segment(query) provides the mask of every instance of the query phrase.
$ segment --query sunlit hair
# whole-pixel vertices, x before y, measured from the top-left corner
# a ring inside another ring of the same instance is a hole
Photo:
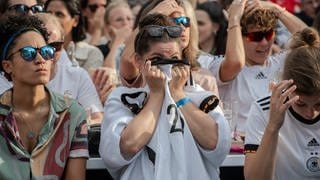
[[[60,33],[60,37],[58,38],[65,39],[63,38],[64,36],[64,31],[63,27],[61,23],[57,17],[51,14],[47,13],[36,13],[35,16],[36,16],[45,24],[52,24],[58,29]]]
[[[185,11],[187,17],[188,16],[190,19],[190,34],[188,46],[183,49],[183,56],[187,59],[188,59],[190,63],[192,68],[200,67],[199,63],[197,62],[197,58],[200,52],[198,47],[199,41],[199,35],[196,17],[195,12],[192,6],[189,2],[190,1],[184,1],[181,5]]]
[[[275,13],[270,9],[265,9],[261,8],[256,10],[251,13],[246,13],[242,16],[241,21],[242,32],[243,34],[248,33],[248,29],[251,28],[252,28],[256,29],[260,31],[264,31],[272,29],[275,29],[277,24],[277,19],[278,19]]]
[[[313,95],[320,95],[320,43],[318,33],[314,29],[310,28],[306,28],[303,30],[293,35],[293,38],[290,46],[291,50],[289,54],[287,55],[286,59],[282,78],[285,80],[293,79],[294,83],[297,87],[296,92],[297,94],[308,95],[312,96]]]
[[[113,1],[109,4],[108,5],[105,12],[104,17],[104,22],[107,24],[109,24],[109,20],[110,12],[114,9],[118,7],[124,7],[128,8],[129,11],[131,11],[129,4],[128,5],[127,1],[123,0],[115,0],[117,1]]]
[[[174,38],[170,37],[167,33],[162,33],[164,34],[160,37],[153,37],[151,36],[147,33],[145,28],[150,25],[169,26],[176,26],[174,22],[167,16],[160,14],[152,14],[148,15],[144,18],[142,20],[139,24],[139,31],[134,41],[135,51],[139,56],[142,56],[148,52],[153,44],[155,43],[162,42],[176,42],[180,45],[180,38]]]
[[[199,53],[198,42],[199,42],[198,37],[198,32],[197,23],[194,10],[192,6],[189,2],[190,1],[182,0],[176,0],[177,4],[183,8],[185,12],[186,16],[190,17],[190,37],[188,46],[183,49],[183,57],[188,60],[189,60],[190,63],[192,68],[195,68],[200,66],[197,62],[197,57]],[[164,0],[151,0],[142,7],[140,12],[139,13],[136,18],[137,18],[134,27],[135,28],[141,19],[142,18],[146,16],[149,12],[161,2]]]

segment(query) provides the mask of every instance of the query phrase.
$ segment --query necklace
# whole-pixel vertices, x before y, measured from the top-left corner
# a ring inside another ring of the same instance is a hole
[[[27,137],[29,140],[33,140],[36,136],[36,134],[33,129],[25,120],[26,119],[24,115],[20,112],[19,112],[14,109],[13,110],[13,115],[15,119],[21,121],[19,122],[23,122],[23,124],[27,126],[28,130],[27,131]]]

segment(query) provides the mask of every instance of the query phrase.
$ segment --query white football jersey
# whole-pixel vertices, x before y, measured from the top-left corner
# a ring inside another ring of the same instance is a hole
[[[290,107],[286,112],[284,122],[280,130],[278,144],[276,154],[276,162],[274,178],[277,180],[306,180],[304,179],[313,180],[320,180],[320,115],[311,123],[307,120],[306,120],[298,114]],[[245,151],[253,153],[257,150],[261,142],[264,131],[269,121],[269,117],[270,95],[269,97],[263,98],[255,102],[251,107],[246,126]]]
[[[237,130],[241,132],[245,132],[245,124],[251,104],[256,100],[269,94],[269,82],[278,76],[281,72],[283,68],[286,53],[281,53],[274,56],[270,56],[267,60],[266,66],[257,65],[248,67],[249,66],[244,66],[235,79],[227,82],[222,82],[219,75],[220,67],[221,63],[225,58],[222,56],[211,56],[209,55],[200,57],[199,61],[202,67],[207,68],[213,73],[217,80],[218,88],[221,100],[229,104],[237,102],[238,106],[238,110],[237,117],[234,118],[237,120]]]
[[[213,151],[203,150],[193,137],[183,115],[171,97],[168,87],[166,85],[166,91],[158,123],[154,133],[149,143],[139,152],[129,160],[124,159],[121,154],[119,145],[121,132],[134,117],[142,109],[146,102],[149,92],[148,87],[142,88],[135,88],[119,87],[112,92],[109,96],[105,106],[104,116],[102,126],[101,138],[99,152],[110,174],[116,179],[127,180],[131,179],[148,180],[193,180],[197,179],[206,180],[214,180],[219,179],[219,167],[223,162],[230,149],[230,131],[228,125],[218,104],[217,98],[210,93],[202,90],[199,86],[185,88],[186,94],[197,107],[209,114],[218,125],[218,142],[216,147]]]

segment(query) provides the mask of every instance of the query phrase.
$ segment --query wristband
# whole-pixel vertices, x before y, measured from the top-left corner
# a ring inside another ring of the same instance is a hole
[[[179,108],[184,106],[190,102],[192,100],[188,97],[185,97],[180,99],[176,102],[176,106]]]

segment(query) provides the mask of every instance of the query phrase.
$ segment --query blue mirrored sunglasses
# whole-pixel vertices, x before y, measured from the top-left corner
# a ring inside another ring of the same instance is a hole
[[[37,52],[38,50],[40,54],[44,60],[52,60],[54,56],[55,50],[55,48],[49,45],[46,45],[40,48],[36,48],[29,46],[24,47],[13,53],[9,56],[7,57],[9,58],[15,54],[19,52],[20,52],[20,56],[26,61],[32,61],[36,58],[37,54]]]
[[[44,12],[44,9],[42,5],[37,4],[30,7],[26,5],[22,4],[17,4],[15,5],[14,5],[8,8],[9,11],[12,11],[13,10],[19,13],[26,13],[26,15],[29,11],[30,10],[34,13]]]
[[[190,18],[185,16],[183,16],[179,17],[173,18],[174,22],[178,25],[182,24],[184,27],[190,27]]]

